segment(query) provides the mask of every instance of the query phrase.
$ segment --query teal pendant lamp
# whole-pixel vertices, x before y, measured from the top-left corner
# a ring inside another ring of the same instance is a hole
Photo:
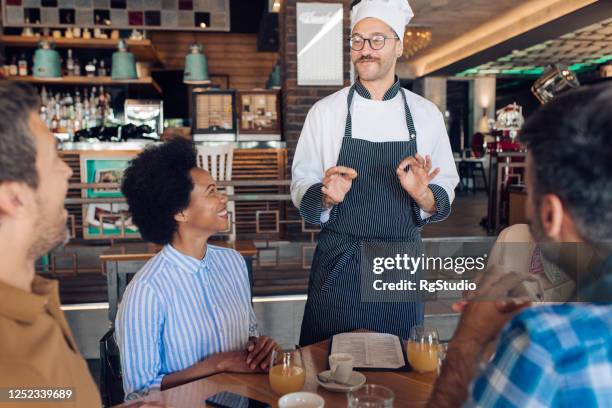
[[[267,89],[279,89],[281,86],[280,64],[280,62],[277,62],[269,76],[266,86]]]
[[[112,80],[126,80],[137,79],[135,60],[134,55],[130,52],[128,52],[126,44],[124,40],[120,40],[118,46],[118,51],[114,52],[112,56]]]
[[[189,46],[189,53],[186,55],[183,81],[185,84],[202,85],[211,83],[208,73],[208,66],[206,57],[203,52],[201,44],[194,43]]]
[[[40,78],[61,78],[61,66],[59,53],[53,48],[53,44],[46,40],[41,40],[39,43],[39,48],[34,52],[33,76]]]

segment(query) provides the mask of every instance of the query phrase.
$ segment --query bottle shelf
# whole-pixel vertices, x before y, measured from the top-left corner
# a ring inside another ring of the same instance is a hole
[[[76,39],[60,38],[56,39],[49,36],[48,40],[54,42],[57,48],[77,48],[100,49],[116,49],[120,40],[108,39],[90,39],[74,38]],[[128,50],[133,53],[137,61],[157,62],[161,65],[161,60],[150,39],[137,40],[125,39]],[[5,46],[20,47],[38,47],[38,44],[42,37],[32,37],[13,35],[0,35],[0,44]]]
[[[100,86],[136,86],[140,87],[151,88],[160,94],[162,94],[162,90],[152,77],[146,77],[130,80],[114,80],[108,76],[101,77],[75,76],[66,76],[58,78],[38,78],[31,76],[10,76],[6,79],[14,81],[25,82],[42,85],[71,85]]]

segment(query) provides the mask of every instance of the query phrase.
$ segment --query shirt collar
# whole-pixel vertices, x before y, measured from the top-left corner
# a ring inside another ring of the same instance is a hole
[[[383,101],[386,101],[392,99],[397,95],[401,88],[400,83],[398,76],[395,76],[395,81],[393,85],[386,91],[383,97]],[[370,92],[367,89],[360,81],[358,77],[354,85],[356,92],[362,97],[366,99],[372,99]]]
[[[46,312],[46,308],[50,301],[54,301],[55,297],[59,301],[57,281],[45,279],[39,276],[35,276],[32,283],[32,292],[28,292],[5,283],[0,282],[0,315],[4,316],[10,319],[24,323],[31,324],[35,321],[38,316]]]
[[[199,260],[190,256],[184,254],[176,249],[171,245],[167,243],[162,250],[163,256],[184,272],[189,273],[197,273],[202,268],[209,264],[211,256],[211,245],[207,245],[207,249],[203,258]]]

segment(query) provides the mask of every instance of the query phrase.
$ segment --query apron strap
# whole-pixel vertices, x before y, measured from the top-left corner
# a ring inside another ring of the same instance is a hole
[[[352,138],[352,128],[351,107],[354,96],[355,90],[355,85],[354,85],[350,87],[347,99],[347,116],[345,126],[345,133],[344,137]]]
[[[409,133],[409,141],[416,139],[417,135],[416,130],[411,112],[407,102],[407,100],[404,89],[400,88],[401,93],[404,105],[405,114],[405,118],[407,126]],[[351,107],[355,92],[355,84],[350,87],[347,99],[347,115],[345,127],[345,132],[344,137],[352,138],[352,126]]]
[[[401,89],[401,94],[403,99],[405,111],[406,121],[407,127],[409,131],[409,140],[411,140],[416,139],[417,135],[416,129],[414,123],[412,114],[408,105],[407,100],[404,89]]]

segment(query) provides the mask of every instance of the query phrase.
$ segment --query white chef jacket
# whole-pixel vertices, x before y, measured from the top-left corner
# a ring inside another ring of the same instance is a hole
[[[304,194],[314,184],[322,182],[326,170],[336,165],[344,135],[347,115],[347,98],[350,87],[347,87],[322,99],[313,105],[306,118],[295,152],[292,167],[291,197],[295,206],[299,208]],[[439,185],[447,193],[450,204],[454,199],[454,190],[459,181],[459,178],[442,114],[432,102],[410,91],[403,89],[413,118],[417,134],[417,151],[423,157],[431,155],[433,169],[440,166],[441,172],[429,183]],[[407,127],[403,100],[400,92],[388,101],[381,101],[364,98],[355,92],[351,108],[352,126],[352,137],[375,142],[401,141],[408,140],[409,132]],[[330,209],[321,213],[321,224],[329,219]],[[421,218],[426,219],[433,215],[421,210]]]

